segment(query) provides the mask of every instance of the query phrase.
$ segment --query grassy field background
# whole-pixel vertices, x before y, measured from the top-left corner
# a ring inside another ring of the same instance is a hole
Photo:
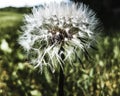
[[[28,64],[28,63],[26,59],[24,50],[20,47],[17,41],[20,34],[21,29],[20,28],[23,24],[23,16],[24,14],[19,12],[13,11],[2,10],[1,12],[0,10],[0,96],[57,96],[59,71],[57,71],[53,74],[49,69],[45,68],[43,73],[41,74],[38,69],[34,69],[32,65]],[[98,45],[98,51],[94,51],[91,55],[94,59],[94,61],[92,62],[87,62],[83,57],[83,64],[85,68],[82,68],[81,64],[75,63],[73,67],[68,64],[66,64],[64,69],[65,77],[65,87],[64,85],[65,96],[120,96],[120,32],[114,32],[114,28],[111,35],[104,33],[109,33],[107,29],[102,35]]]

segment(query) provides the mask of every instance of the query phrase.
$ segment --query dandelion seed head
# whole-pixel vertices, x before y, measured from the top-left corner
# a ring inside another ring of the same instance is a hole
[[[78,5],[73,3],[60,3],[60,4],[53,2],[54,3],[47,4],[42,7],[33,8],[32,13],[28,15],[25,15],[25,24],[22,29],[23,29],[23,33],[20,37],[19,39],[19,43],[28,53],[28,55],[31,61],[35,66],[36,67],[40,67],[41,71],[45,65],[50,67],[53,72],[58,65],[60,65],[62,67],[65,62],[69,62],[71,64],[74,62],[73,58],[77,58],[76,56],[79,52],[76,51],[84,52],[88,45],[90,46],[95,39],[97,33],[95,31],[97,27],[98,23],[98,21],[95,16],[95,13],[86,6],[87,5],[82,4]],[[65,57],[65,59],[60,58],[62,53]],[[60,49],[62,48],[65,50],[64,51]]]

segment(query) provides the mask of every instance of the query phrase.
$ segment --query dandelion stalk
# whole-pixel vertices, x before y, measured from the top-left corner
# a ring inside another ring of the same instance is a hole
[[[60,67],[59,80],[58,95],[59,96],[64,96],[64,74],[62,68]]]
[[[58,92],[58,96],[64,96],[64,73],[62,67],[60,67],[59,76],[59,81]],[[65,58],[64,54],[62,54],[60,55],[62,60],[66,59]],[[64,52],[64,50],[61,46],[60,50]],[[64,67],[64,64],[63,65]]]

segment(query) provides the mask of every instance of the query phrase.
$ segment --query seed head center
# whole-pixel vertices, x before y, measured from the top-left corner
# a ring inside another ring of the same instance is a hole
[[[73,38],[72,34],[68,33],[70,32],[59,28],[57,29],[55,29],[48,32],[51,34],[52,34],[51,37],[51,43],[53,44],[55,42],[62,43],[60,42],[65,42],[71,39],[72,38]]]

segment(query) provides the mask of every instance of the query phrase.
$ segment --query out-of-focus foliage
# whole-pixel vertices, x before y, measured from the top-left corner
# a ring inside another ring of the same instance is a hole
[[[41,74],[38,69],[34,69],[34,67],[28,63],[24,50],[19,46],[17,41],[20,33],[20,26],[22,26],[23,14],[16,13],[14,12],[0,11],[0,96],[57,96],[59,71],[57,71],[53,74],[51,71],[46,68],[45,68],[43,73]],[[115,36],[102,36],[101,40],[99,40],[98,45],[98,51],[90,52],[93,54],[89,54],[94,58],[91,62],[86,61],[83,57],[83,64],[84,68],[80,65],[82,64],[75,63],[73,67],[68,64],[66,64],[64,68],[65,78],[65,84],[64,86],[65,96],[120,96],[120,43],[120,37],[119,39],[120,34],[118,33],[117,33],[113,35]]]
[[[7,7],[3,8],[0,8],[1,13],[2,12],[6,11],[19,13],[30,13],[32,8],[33,7],[22,7],[18,8],[12,7]]]

